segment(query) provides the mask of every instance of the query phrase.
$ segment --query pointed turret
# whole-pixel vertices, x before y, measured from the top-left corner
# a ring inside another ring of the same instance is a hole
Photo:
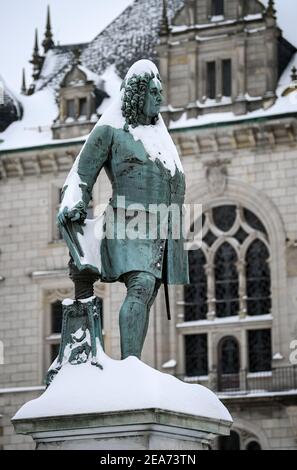
[[[25,69],[23,67],[22,72],[22,79],[21,94],[27,95],[25,94],[27,94],[26,81],[25,73]]]
[[[271,18],[276,19],[276,13],[275,4],[274,0],[269,0],[266,12],[266,16]]]
[[[165,0],[163,0],[162,13],[162,17],[160,29],[160,36],[167,36],[169,33],[169,25],[167,7],[167,1]]]
[[[33,66],[33,72],[32,76],[34,80],[37,80],[39,76],[43,62],[43,57],[39,55],[38,36],[38,32],[36,27],[35,32],[35,37],[33,53],[32,58],[30,62]]]
[[[47,15],[46,26],[45,37],[42,43],[42,45],[44,49],[44,53],[46,53],[48,50],[53,48],[54,46],[53,35],[51,30],[51,26],[50,9],[49,4],[47,7]]]

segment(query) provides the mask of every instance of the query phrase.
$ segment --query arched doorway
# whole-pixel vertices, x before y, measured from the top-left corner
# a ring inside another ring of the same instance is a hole
[[[222,339],[219,344],[218,349],[218,381],[219,391],[226,391],[239,390],[240,386],[240,379],[239,375],[240,369],[240,351],[238,342],[235,337],[228,336]]]

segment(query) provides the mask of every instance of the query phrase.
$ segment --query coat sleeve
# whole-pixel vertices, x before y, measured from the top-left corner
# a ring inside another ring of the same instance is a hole
[[[66,207],[70,210],[82,201],[86,208],[92,196],[92,190],[99,174],[110,154],[113,131],[110,126],[104,126],[96,125],[91,132],[76,159],[63,187],[62,194],[62,202],[60,210]]]

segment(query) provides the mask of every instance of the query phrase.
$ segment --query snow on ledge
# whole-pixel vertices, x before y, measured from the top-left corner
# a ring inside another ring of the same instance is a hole
[[[167,369],[174,368],[176,367],[177,363],[175,359],[170,359],[170,360],[163,364],[162,367],[163,369]]]
[[[220,317],[216,317],[210,320],[202,320],[186,321],[176,324],[177,329],[178,328],[193,327],[197,326],[202,327],[225,324],[240,324],[254,322],[265,322],[274,320],[272,314],[264,314],[266,315],[261,315],[247,316],[243,318],[238,316]]]
[[[232,419],[228,411],[215,394],[205,387],[199,385],[187,384],[172,376],[158,371],[148,366],[133,356],[121,361],[111,359],[102,352],[99,358],[104,370],[91,365],[89,362],[81,365],[64,365],[57,375],[48,389],[37,399],[27,402],[14,416],[14,420],[28,419],[44,417],[113,412],[117,411],[147,409],[160,409],[231,422]]]

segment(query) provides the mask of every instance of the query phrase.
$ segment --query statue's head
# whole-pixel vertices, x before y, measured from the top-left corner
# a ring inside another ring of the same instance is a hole
[[[162,101],[162,85],[160,76],[157,68],[154,63],[148,60],[141,60],[133,64],[133,65],[129,70],[123,82],[122,87],[124,91],[122,97],[122,113],[126,121],[124,129],[128,131],[130,125],[134,128],[141,124],[143,125],[156,124],[159,118],[160,108]]]

